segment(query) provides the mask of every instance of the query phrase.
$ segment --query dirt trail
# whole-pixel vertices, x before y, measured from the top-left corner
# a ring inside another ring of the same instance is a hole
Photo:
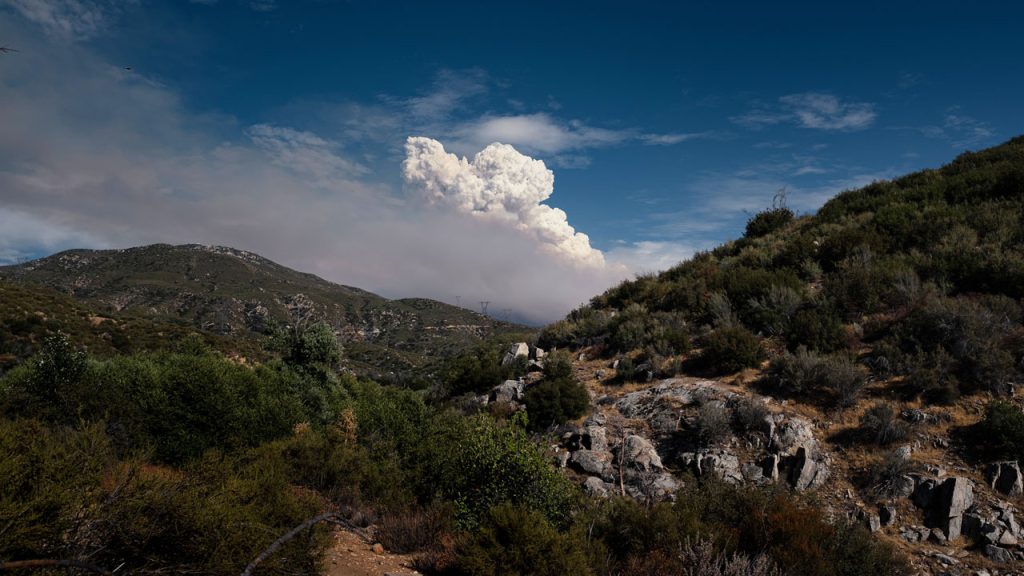
[[[360,536],[352,532],[338,529],[334,534],[335,544],[328,550],[325,562],[326,566],[326,576],[412,576],[420,574],[411,567],[412,556],[392,554],[379,548],[380,553],[374,552],[374,544],[365,540]]]

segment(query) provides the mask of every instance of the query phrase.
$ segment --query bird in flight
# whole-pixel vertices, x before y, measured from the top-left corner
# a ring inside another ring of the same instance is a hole
[[[18,50],[8,47],[4,46],[0,46],[0,53],[7,53],[18,52]]]

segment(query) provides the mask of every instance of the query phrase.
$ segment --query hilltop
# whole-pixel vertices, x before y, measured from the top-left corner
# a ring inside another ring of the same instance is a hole
[[[359,372],[383,377],[420,368],[485,339],[508,333],[529,332],[529,328],[499,321],[468,310],[427,299],[390,300],[359,288],[337,284],[307,273],[295,271],[250,252],[217,246],[159,244],[119,250],[70,250],[19,265],[0,267],[0,281],[16,286],[40,286],[74,298],[78,305],[94,309],[96,314],[143,319],[177,325],[185,324],[224,340],[247,341],[266,333],[272,324],[284,325],[322,321],[329,324],[345,347],[348,366]]]
[[[838,194],[815,214],[797,215],[780,198],[749,220],[743,236],[660,273],[621,283],[542,331],[537,345],[576,350],[575,371],[596,401],[561,458],[585,488],[598,495],[621,489],[638,497],[665,496],[673,490],[680,473],[719,477],[738,485],[782,484],[808,494],[833,516],[853,518],[908,554],[922,573],[941,573],[953,567],[994,572],[1024,561],[1023,534],[1015,518],[1024,503],[1019,465],[1024,456],[1024,413],[1018,392],[1024,373],[1024,137],[990,149],[962,154],[949,164]],[[656,476],[624,482],[607,471],[619,458],[608,449],[639,434],[657,453]],[[604,452],[580,449],[597,441]]]

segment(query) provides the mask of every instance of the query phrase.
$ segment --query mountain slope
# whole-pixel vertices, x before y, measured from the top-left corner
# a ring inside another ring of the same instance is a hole
[[[266,331],[271,323],[290,324],[300,321],[324,320],[332,326],[347,349],[347,357],[353,369],[373,373],[399,372],[423,366],[489,336],[528,329],[495,320],[467,310],[427,299],[389,300],[361,289],[332,283],[316,276],[292,270],[250,252],[225,247],[152,245],[121,250],[72,250],[16,266],[0,267],[0,279],[23,285],[41,285],[60,291],[105,312],[170,321],[185,321],[198,328],[215,334],[249,337]]]
[[[963,154],[947,165],[841,193],[812,215],[799,216],[778,204],[752,217],[743,236],[659,274],[621,283],[541,332],[538,345],[575,347],[580,353],[574,369],[598,400],[582,431],[609,447],[639,430],[650,439],[666,469],[718,476],[737,484],[778,483],[813,492],[813,498],[835,515],[855,518],[908,553],[923,574],[949,573],[951,564],[968,572],[1024,565],[1024,532],[1014,518],[1024,505],[1019,463],[1024,427],[1024,405],[1019,390],[1024,381],[1024,136],[994,148]],[[573,452],[568,461],[596,493],[617,488],[578,463],[591,462]]]

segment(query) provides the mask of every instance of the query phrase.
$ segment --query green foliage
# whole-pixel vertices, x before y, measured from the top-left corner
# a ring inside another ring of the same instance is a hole
[[[738,428],[744,432],[752,432],[759,431],[765,428],[765,419],[771,414],[764,402],[761,398],[755,397],[749,398],[741,398],[736,404],[733,414]]]
[[[601,504],[584,518],[590,535],[592,564],[599,574],[715,574],[709,567],[707,572],[694,571],[696,559],[710,555],[679,554],[699,539],[714,541],[718,560],[739,554],[755,560],[765,555],[759,565],[762,572],[742,571],[738,574],[772,574],[774,564],[785,574],[814,575],[905,574],[910,568],[895,548],[873,538],[864,528],[841,522],[831,525],[815,508],[807,507],[786,491],[742,488],[717,482],[696,482],[689,482],[677,495],[676,504],[660,503],[647,507],[629,500],[617,499]],[[737,563],[737,569],[749,570],[752,564]]]
[[[858,399],[866,383],[865,373],[846,355],[822,355],[801,347],[794,353],[786,353],[772,359],[763,379],[767,386],[780,393],[791,396],[816,398],[820,401],[827,398],[841,407],[848,407]]]
[[[881,446],[885,446],[905,440],[910,432],[908,425],[900,419],[896,411],[891,405],[884,403],[878,403],[867,410],[860,418],[860,432],[868,440]]]
[[[490,390],[504,381],[525,373],[525,364],[521,358],[511,364],[504,365],[502,361],[504,356],[504,347],[499,344],[482,344],[452,359],[444,368],[439,392],[442,397],[453,397],[468,393],[479,394]]]
[[[791,319],[787,328],[786,335],[787,346],[792,351],[802,346],[815,351],[826,353],[836,351],[844,347],[846,343],[846,338],[841,318],[833,308],[826,304],[814,304],[805,307],[796,312]]]
[[[774,232],[784,227],[795,219],[792,211],[785,207],[778,207],[772,209],[761,211],[751,218],[747,222],[744,234],[746,238],[757,238]]]
[[[730,425],[729,414],[725,407],[718,403],[706,403],[699,406],[694,425],[694,430],[702,447],[715,446],[728,436]]]
[[[737,372],[745,368],[757,367],[760,363],[764,356],[759,339],[747,329],[741,326],[727,326],[714,331],[704,338],[701,359],[705,366],[717,373],[723,374]]]
[[[295,325],[276,329],[272,336],[274,346],[281,354],[283,360],[288,364],[306,366],[317,364],[329,366],[335,366],[340,362],[342,350],[334,331],[326,322],[321,321],[311,324],[299,323]]]
[[[454,573],[474,576],[540,576],[587,575],[591,573],[580,537],[573,533],[561,533],[552,526],[543,515],[526,507],[505,504],[496,506],[489,511],[479,530],[467,537],[467,541],[459,547]]]
[[[1017,460],[1024,461],[1024,411],[1019,407],[1008,402],[994,401],[988,404],[984,418],[974,428],[974,437],[982,453],[991,460]]]
[[[583,416],[589,404],[589,396],[585,387],[574,378],[569,377],[546,378],[528,389],[525,398],[525,402],[529,419],[529,426],[531,430],[538,431]]]
[[[0,559],[87,557],[97,565],[115,567],[136,574],[178,573],[235,574],[282,533],[316,513],[320,505],[315,497],[291,489],[281,460],[239,460],[218,456],[199,461],[181,471],[116,460],[100,424],[78,431],[62,428],[49,428],[35,421],[0,421],[0,514],[5,520],[5,529],[0,534]],[[316,571],[327,532],[321,527],[308,538],[294,539],[261,567],[261,573],[276,574]]]
[[[493,506],[503,503],[515,503],[539,512],[557,526],[566,526],[577,503],[578,493],[571,483],[551,466],[535,444],[531,442],[518,418],[514,417],[511,422],[501,423],[482,415],[469,418],[438,418],[433,421],[432,428],[422,447],[426,452],[422,460],[427,483],[441,495],[455,503],[458,522],[464,527],[475,527]]]
[[[214,354],[148,353],[86,364],[78,358],[73,369],[55,367],[67,364],[66,355],[48,353],[5,376],[0,387],[0,411],[9,417],[30,415],[52,423],[104,420],[121,455],[151,449],[157,462],[181,464],[212,448],[233,451],[287,435],[298,422],[327,423],[336,419],[345,391],[336,380],[321,381],[279,365],[264,365],[252,368],[234,363]]]

